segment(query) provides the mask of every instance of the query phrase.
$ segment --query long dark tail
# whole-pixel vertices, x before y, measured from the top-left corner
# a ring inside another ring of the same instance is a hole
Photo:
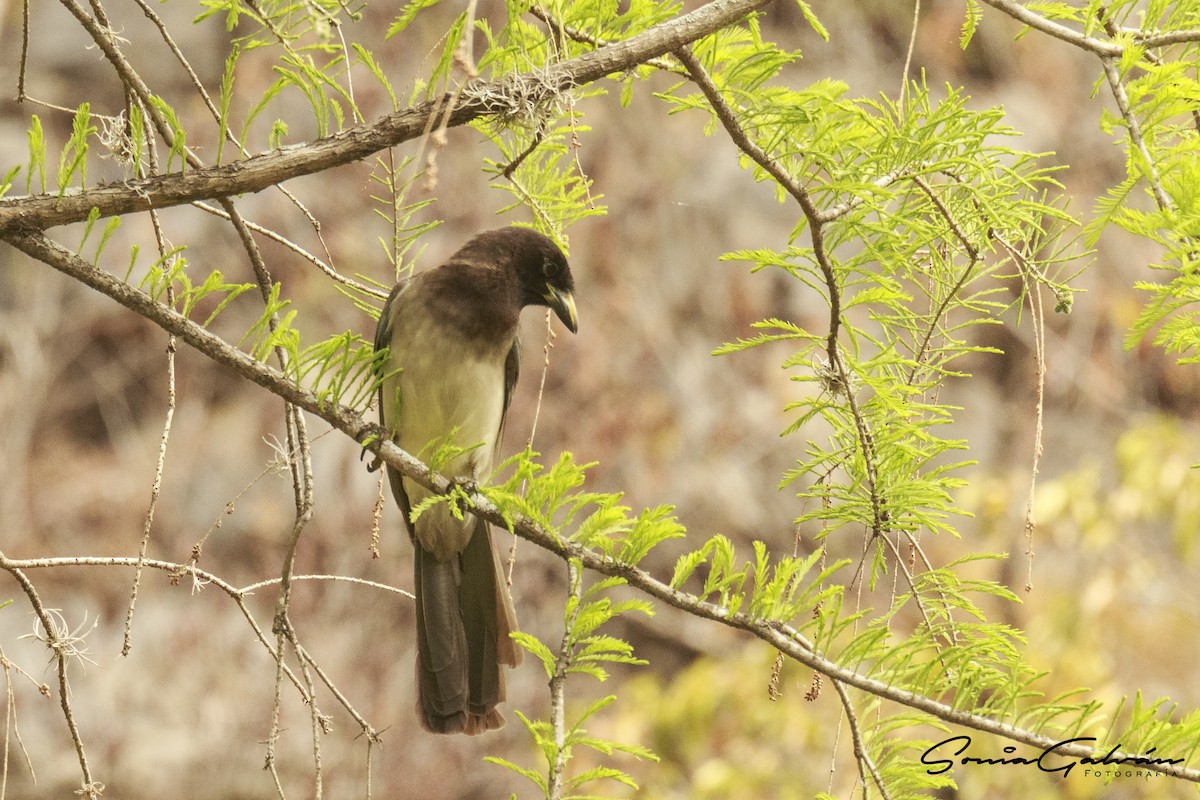
[[[508,635],[516,629],[515,613],[487,524],[480,520],[464,552],[457,558],[441,561],[415,541],[415,585],[417,621],[419,711],[423,726],[431,732],[476,734],[502,727],[505,720],[496,707],[505,699],[505,685],[501,665],[515,666],[521,659],[521,651]]]

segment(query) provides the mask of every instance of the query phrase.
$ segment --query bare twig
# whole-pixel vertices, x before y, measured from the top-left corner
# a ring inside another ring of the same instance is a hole
[[[167,360],[167,405],[151,489],[151,495],[144,518],[143,533],[139,549],[139,563],[147,557],[154,516],[160,494],[168,444],[176,405],[176,386],[175,357],[177,342],[173,335],[169,335],[166,348]],[[133,619],[141,576],[142,566],[136,567],[127,609],[121,654],[126,657],[131,652]],[[168,252],[167,243],[158,212],[152,209],[150,215],[160,259],[165,258]],[[158,159],[154,137],[146,133],[145,141],[150,171],[158,173]],[[174,307],[175,293],[173,284],[168,284],[166,291],[166,304]],[[135,164],[133,169],[141,169],[141,164]]]
[[[201,584],[214,586],[234,600],[256,634],[257,638],[278,662],[282,659],[249,610],[246,601],[256,590],[281,584],[281,577],[263,580],[243,587],[235,586],[211,572],[200,569],[192,563],[185,564],[154,559],[140,559],[133,557],[61,557],[30,559],[6,559],[0,556],[0,569],[13,570],[54,569],[76,566],[107,567],[144,567],[165,572],[174,579],[188,574]],[[354,707],[329,677],[301,647],[298,653],[306,666],[312,667],[322,682],[360,726],[370,740],[379,742],[379,734]],[[351,576],[313,574],[291,575],[290,582],[341,582],[396,594],[412,599],[412,594],[396,587]],[[282,668],[283,674],[295,685],[304,704],[312,706],[312,693],[285,663]]]
[[[1025,288],[1025,294],[1031,315],[1034,343],[1036,397],[1034,424],[1034,443],[1024,524],[1026,539],[1026,562],[1027,570],[1025,592],[1032,592],[1033,584],[1034,535],[1036,528],[1036,521],[1034,515],[1034,502],[1041,457],[1043,453],[1043,434],[1046,364],[1045,331],[1044,311],[1041,294],[1042,286],[1041,275],[1026,255],[996,231],[991,236],[1007,251],[1019,268]]]
[[[75,749],[82,776],[80,794],[89,800],[95,800],[103,791],[103,784],[95,780],[91,771],[83,742],[71,704],[68,685],[67,671],[71,650],[59,636],[59,629],[43,604],[35,587],[21,569],[13,564],[4,554],[0,552],[0,568],[10,573],[21,587],[45,633],[45,641],[52,654],[51,660],[56,667],[60,705]]]
[[[840,700],[851,735],[853,749],[861,783],[864,787],[864,795],[867,795],[865,788],[868,783],[868,774],[883,799],[890,800],[890,793],[872,758],[863,738],[857,715],[848,691],[838,680],[832,682]]]
[[[201,569],[190,563],[184,563],[148,558],[143,560],[129,556],[62,556],[30,559],[4,559],[0,567],[24,570],[57,569],[68,567],[135,567],[140,563],[146,568],[162,571],[174,577],[193,574],[206,585],[214,586],[235,600],[246,599],[260,589],[278,585],[281,581],[280,577],[266,579],[240,587],[233,585],[212,572]],[[394,586],[352,576],[329,574],[301,574],[292,576],[291,583],[310,582],[326,582],[347,583],[399,595],[413,599],[413,595],[409,592]]]
[[[193,87],[214,119],[219,119],[220,113],[201,81],[188,60],[171,35],[167,25],[146,0],[133,0],[159,32],[160,36],[171,52],[175,59],[186,72]],[[229,138],[235,145],[239,144],[230,133]]]
[[[24,0],[22,11],[22,38],[21,51],[18,74],[16,101],[21,102],[27,99],[26,88],[26,81],[30,36],[30,0]]]
[[[295,516],[292,531],[284,558],[273,627],[276,638],[276,673],[270,732],[267,744],[266,765],[275,778],[277,787],[281,786],[276,765],[275,752],[280,730],[285,644],[290,645],[300,658],[300,667],[307,694],[314,736],[314,778],[316,794],[320,797],[323,785],[322,764],[319,733],[325,724],[315,701],[309,669],[316,666],[303,650],[291,621],[289,611],[292,578],[299,540],[312,515],[314,498],[310,445],[302,410],[290,401],[284,408],[287,439],[287,464],[292,476]],[[250,231],[231,200],[225,198],[220,201],[241,241],[253,269],[264,303],[269,302],[273,283],[267,266]],[[281,346],[273,349],[281,370],[287,372],[289,355]],[[274,332],[281,322],[274,311],[269,318],[269,329]],[[352,711],[368,732],[370,728],[357,712]]]
[[[865,195],[859,194],[843,202],[819,212],[817,217],[821,224],[829,223],[839,219],[865,203],[867,199]],[[905,178],[909,177],[925,167],[924,163],[919,162],[904,168],[895,170],[879,177],[872,182],[878,189],[884,189]]]
[[[386,300],[387,291],[362,283],[340,273],[328,262],[277,232],[248,220],[244,220],[245,226],[253,232],[266,237],[290,250],[318,268],[333,280],[356,291]],[[230,219],[228,212],[203,202],[198,201],[192,204],[205,212],[226,220]]]
[[[33,763],[19,730],[16,714],[16,697],[13,681],[15,671],[26,678],[42,692],[45,686],[33,678],[30,674],[8,659],[0,647],[0,669],[4,671],[6,703],[2,774],[0,772],[0,800],[6,798],[7,779],[9,772],[11,739],[15,738],[33,782],[36,783],[36,774]]]
[[[522,163],[531,155],[544,140],[545,136],[544,128],[539,127],[534,134],[528,146],[521,152],[514,157],[503,169],[500,174],[505,180],[512,180],[513,176]]]
[[[598,48],[610,46],[613,42],[592,35],[563,23],[544,8],[535,3],[529,10],[530,14],[540,20],[560,37],[565,37],[584,44],[588,44]],[[688,77],[687,72],[676,63],[664,57],[644,59],[642,65],[654,67],[659,70]]]
[[[898,103],[899,113],[904,116],[908,97],[909,78],[913,55],[915,50],[921,11],[921,0],[913,0],[913,15],[910,35],[906,50],[904,63],[902,69],[900,90],[898,94]]]
[[[543,360],[538,390],[534,406],[534,412],[525,446],[532,451],[534,443],[544,395],[546,380],[550,365],[550,357],[556,335],[553,329],[553,322],[552,313],[548,309],[545,315],[546,331],[546,339],[543,348]],[[505,570],[507,585],[512,586],[518,543],[518,539],[514,537],[509,549]]]
[[[939,322],[949,305],[973,273],[980,259],[980,251],[963,229],[949,209],[925,179],[920,176],[913,176],[912,180],[929,198],[962,246],[969,259],[955,284],[948,290],[936,309],[931,312],[928,326],[914,356],[914,364],[909,376],[909,384],[913,383],[927,352],[935,332],[939,327]]]
[[[1107,81],[1119,111],[1126,124],[1131,144],[1136,150],[1149,182],[1155,200],[1160,209],[1165,211],[1173,209],[1173,203],[1164,188],[1153,158],[1142,132],[1140,122],[1132,111],[1129,98],[1114,57],[1102,57],[1101,61]]]
[[[1123,48],[1110,42],[1095,38],[1042,16],[1013,0],[982,0],[987,4],[1026,25],[1039,31],[1100,56],[1115,58],[1119,58],[1123,52]]]
[[[551,706],[550,721],[555,747],[554,758],[549,764],[547,787],[547,800],[562,800],[566,786],[565,769],[569,755],[566,743],[566,702],[565,685],[574,657],[572,642],[579,611],[582,605],[582,576],[578,563],[571,558],[566,562],[568,587],[573,602],[568,602],[567,607],[573,609],[564,622],[564,630],[554,668],[549,684]]]
[[[1112,17],[1107,7],[1102,5],[1097,10],[1097,15],[1106,32],[1112,37],[1129,36],[1143,45],[1144,49],[1143,58],[1152,65],[1160,68],[1163,64],[1163,59],[1153,52],[1156,47],[1163,47],[1171,44],[1182,43],[1200,40],[1200,32],[1194,31],[1180,31],[1167,34],[1166,38],[1171,39],[1177,34],[1183,34],[1182,38],[1152,44],[1148,43],[1155,37],[1149,32],[1138,29],[1118,26]],[[1193,127],[1200,133],[1200,110],[1193,107],[1190,111],[1193,122]]]
[[[144,518],[143,532],[138,555],[139,560],[144,560],[147,554],[154,516],[160,493],[168,443],[176,404],[175,383],[175,357],[176,343],[173,336],[168,338],[167,351],[167,407],[155,467],[155,471],[151,486],[151,495]],[[126,657],[132,649],[132,625],[141,573],[140,566],[136,571],[127,609],[121,654]]]
[[[1200,42],[1200,30],[1180,30],[1163,33],[1154,32],[1131,28],[1120,28],[1121,33],[1129,34],[1141,45],[1147,48],[1165,47],[1170,45]]]

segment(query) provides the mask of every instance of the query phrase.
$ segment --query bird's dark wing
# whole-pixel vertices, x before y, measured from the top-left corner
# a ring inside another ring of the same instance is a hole
[[[389,346],[390,342],[392,326],[392,315],[391,311],[393,304],[398,296],[409,283],[411,279],[405,278],[398,282],[392,289],[383,306],[378,320],[373,344],[376,353]],[[381,374],[384,368],[384,364],[377,364],[376,368],[377,374]]]
[[[392,311],[396,299],[408,285],[411,279],[403,279],[394,286],[383,306],[377,325],[373,344],[376,354],[390,346],[394,319]],[[415,535],[411,519],[411,503],[403,486],[401,473],[388,467],[387,472],[393,495],[401,511],[407,529],[411,536]],[[377,360],[375,365],[376,375],[381,380],[378,392],[378,399],[380,423],[386,430],[390,428],[385,411],[385,399],[382,378],[387,366],[387,360]]]
[[[500,427],[496,440],[496,449],[499,450],[503,437],[507,412],[510,405],[514,388],[519,376],[520,368],[520,340],[515,338],[506,358],[505,365],[503,408]]]

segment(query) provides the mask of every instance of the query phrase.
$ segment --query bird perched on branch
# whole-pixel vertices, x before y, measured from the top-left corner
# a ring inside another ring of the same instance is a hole
[[[386,302],[376,330],[375,349],[389,349],[380,396],[380,422],[403,450],[428,458],[428,446],[451,445],[458,448],[441,470],[448,478],[469,483],[490,477],[506,414],[519,371],[518,320],[525,305],[550,307],[571,332],[578,330],[572,276],[564,253],[547,237],[528,229],[513,227],[485,232],[473,237],[444,264],[397,283]],[[468,512],[457,518],[447,503],[432,505],[413,523],[410,510],[431,495],[428,490],[389,467],[389,482],[414,544],[419,713],[423,727],[432,732],[476,734],[503,726],[505,720],[496,707],[506,696],[501,665],[516,666],[522,653],[508,634],[516,629],[515,613],[487,523]]]

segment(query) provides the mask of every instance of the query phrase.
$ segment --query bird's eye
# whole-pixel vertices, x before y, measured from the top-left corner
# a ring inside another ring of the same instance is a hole
[[[557,271],[556,266],[552,259],[546,258],[543,262],[542,268],[544,277],[551,278]]]

